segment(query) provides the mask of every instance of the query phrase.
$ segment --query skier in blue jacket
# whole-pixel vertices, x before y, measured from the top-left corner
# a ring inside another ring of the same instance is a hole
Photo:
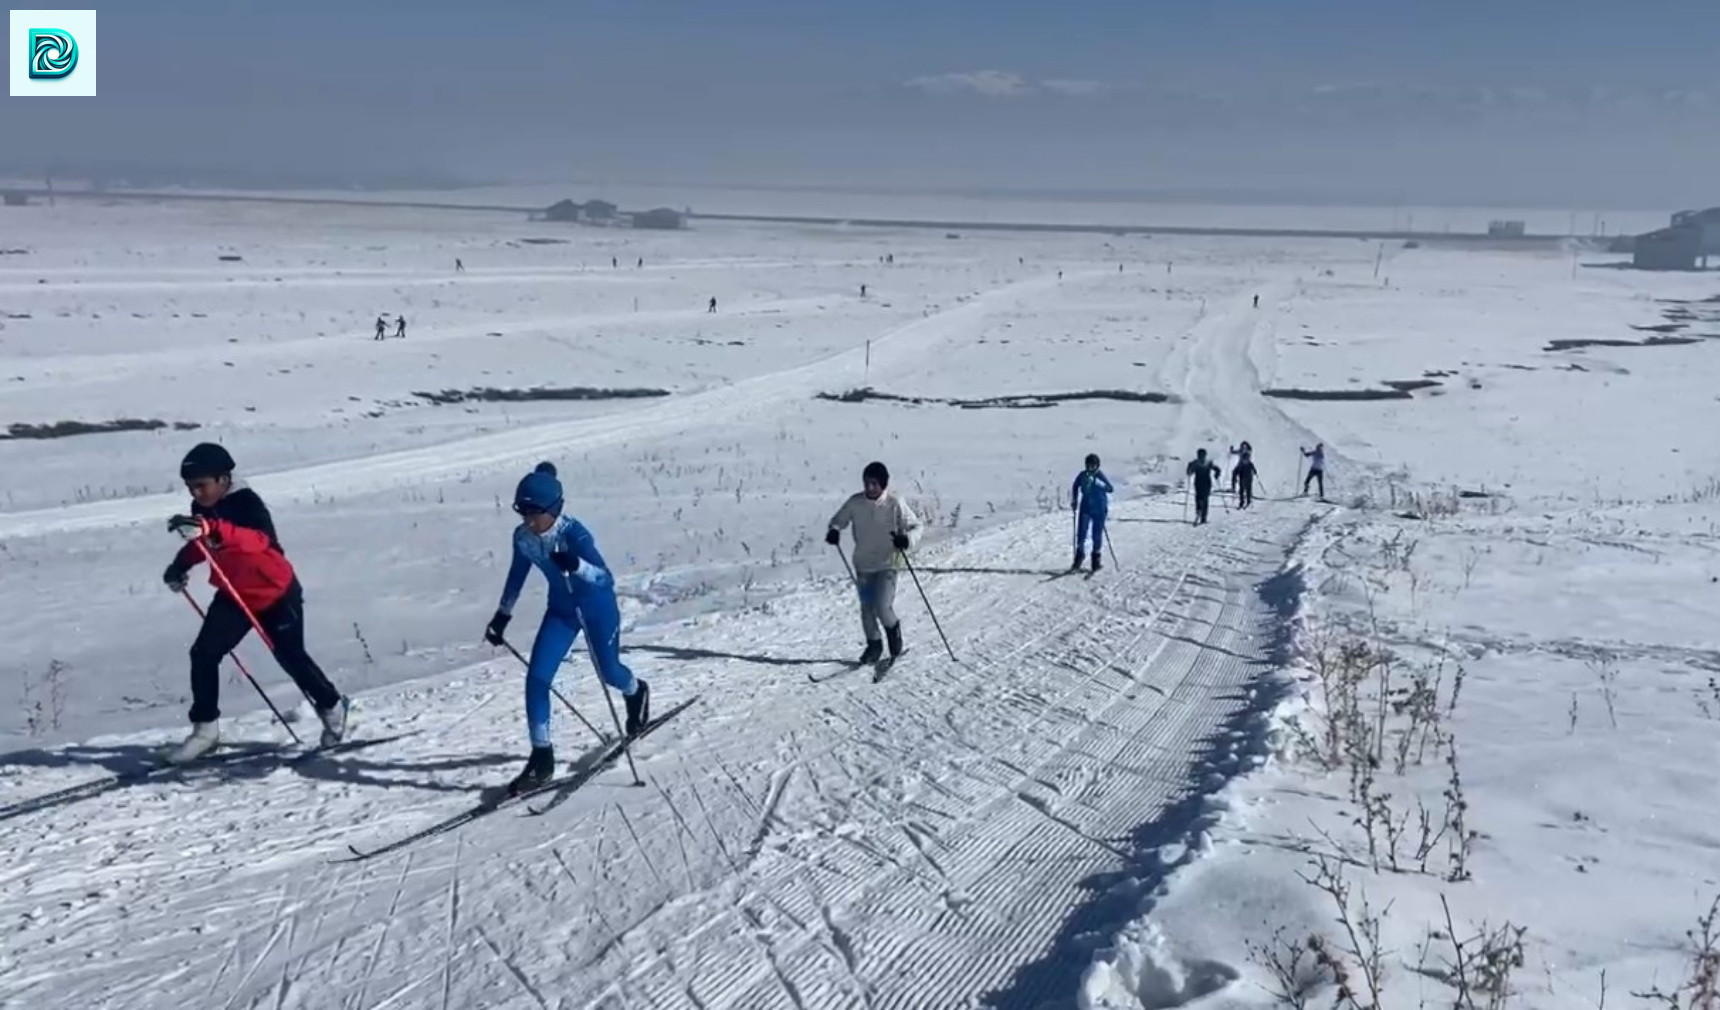
[[[543,571],[549,586],[547,606],[531,650],[525,689],[525,707],[532,749],[524,771],[507,787],[511,796],[549,780],[556,765],[549,732],[551,685],[562,661],[583,629],[599,678],[624,695],[627,710],[626,733],[633,736],[649,721],[649,686],[622,663],[619,653],[619,612],[612,575],[586,526],[562,513],[563,493],[554,465],[543,461],[517,484],[513,509],[523,518],[513,535],[513,558],[497,610],[485,631],[485,640],[494,645],[505,644],[504,633],[531,567]]]
[[[1096,573],[1102,566],[1104,528],[1108,509],[1108,497],[1115,489],[1100,469],[1100,457],[1090,453],[1084,459],[1084,469],[1075,477],[1071,491],[1071,507],[1078,514],[1074,559],[1070,571],[1079,570],[1084,559],[1083,543],[1091,528],[1091,567]]]

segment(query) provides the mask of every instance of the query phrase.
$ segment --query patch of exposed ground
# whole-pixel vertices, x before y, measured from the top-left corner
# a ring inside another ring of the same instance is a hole
[[[414,391],[412,395],[438,405],[474,402],[580,401],[665,397],[671,395],[668,390],[651,388],[536,387],[527,389],[502,389],[490,387],[481,387],[466,390]]]
[[[816,398],[843,403],[857,403],[879,401],[921,405],[952,406],[963,409],[1045,409],[1067,402],[1086,400],[1105,400],[1158,404],[1179,402],[1176,397],[1164,393],[1121,390],[1091,390],[1062,393],[1034,394],[1020,394],[970,399],[909,396],[878,391],[869,386],[840,393],[819,393]]]
[[[0,440],[42,440],[69,437],[78,435],[130,431],[151,431],[171,428],[178,431],[195,430],[201,426],[195,422],[168,422],[157,419],[124,418],[111,421],[94,422],[74,421],[64,421],[45,424],[17,423],[9,425],[5,432],[0,434]]]

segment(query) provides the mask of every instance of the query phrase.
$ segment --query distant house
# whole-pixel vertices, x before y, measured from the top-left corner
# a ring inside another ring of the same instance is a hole
[[[5,206],[11,207],[26,206],[28,203],[28,195],[20,191],[13,191],[9,190],[1,194]]]
[[[1633,265],[1639,269],[1660,271],[1693,270],[1697,268],[1697,260],[1702,257],[1703,230],[1699,225],[1682,223],[1677,225],[1638,236],[1634,244]]]
[[[614,220],[618,214],[619,208],[615,204],[602,200],[591,200],[582,205],[583,219],[592,222],[609,222]]]
[[[1703,210],[1685,211],[1673,215],[1672,222],[1674,227],[1685,226],[1697,228],[1701,231],[1701,244],[1698,255],[1703,259],[1702,266],[1707,269],[1707,257],[1720,255],[1720,207]]]
[[[569,199],[563,199],[545,209],[542,214],[544,220],[564,222],[577,222],[580,218],[580,206]]]
[[[632,227],[637,228],[667,230],[679,230],[685,228],[685,217],[682,212],[667,208],[659,208],[632,214]]]
[[[1526,223],[1521,220],[1494,220],[1489,223],[1488,232],[1489,237],[1506,238],[1523,238],[1526,233]]]

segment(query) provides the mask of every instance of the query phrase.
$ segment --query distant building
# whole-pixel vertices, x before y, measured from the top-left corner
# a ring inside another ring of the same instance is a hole
[[[1494,220],[1489,223],[1488,232],[1489,237],[1506,238],[1523,238],[1526,233],[1526,223],[1521,220]]]
[[[1677,271],[1696,270],[1698,261],[1702,257],[1703,229],[1696,224],[1683,223],[1638,236],[1634,242],[1633,265],[1640,270]]]
[[[5,191],[1,196],[3,196],[4,205],[9,207],[26,206],[28,203],[28,195],[19,191]]]
[[[685,217],[682,212],[667,208],[659,208],[632,214],[632,226],[636,228],[666,230],[679,230],[685,228]]]
[[[545,220],[564,222],[576,222],[580,220],[581,214],[580,206],[569,199],[563,199],[545,209],[542,215]]]
[[[609,222],[614,220],[617,216],[619,209],[615,204],[601,200],[592,200],[585,203],[582,208],[584,220],[592,222]]]
[[[1708,257],[1720,255],[1720,207],[1703,210],[1685,211],[1674,214],[1672,218],[1672,226],[1677,227],[1691,227],[1699,229],[1701,233],[1699,255],[1702,260],[1702,267],[1706,270]]]

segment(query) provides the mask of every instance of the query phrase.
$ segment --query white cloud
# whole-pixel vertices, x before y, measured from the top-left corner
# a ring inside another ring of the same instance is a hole
[[[955,72],[914,78],[905,85],[932,94],[975,94],[987,97],[1004,98],[1021,96],[1035,91],[1034,86],[1019,74],[996,70],[981,70],[970,72]]]
[[[1070,97],[1090,97],[1102,95],[1114,89],[1110,85],[1099,81],[1079,79],[1047,79],[1039,83],[1047,91]]]

